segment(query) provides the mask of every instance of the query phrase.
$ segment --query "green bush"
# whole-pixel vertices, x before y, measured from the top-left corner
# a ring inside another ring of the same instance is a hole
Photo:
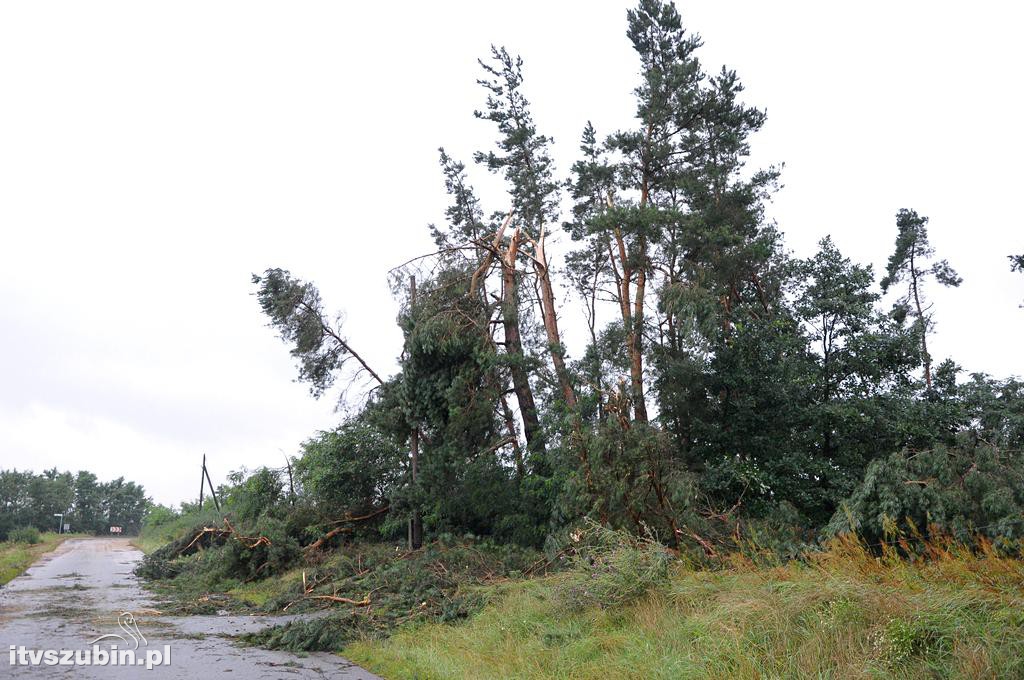
[[[154,528],[166,525],[174,521],[179,516],[177,512],[171,508],[161,505],[154,505],[148,508],[143,520],[143,531]]]
[[[228,540],[224,545],[224,575],[228,577],[241,578],[262,578],[283,572],[290,568],[300,556],[302,551],[297,540],[288,534],[285,521],[274,517],[261,516],[251,528],[238,528],[247,538],[240,537],[236,540]],[[252,539],[263,536],[268,542],[259,542],[254,544]]]
[[[868,542],[888,540],[894,536],[913,535],[919,530],[930,532],[932,528],[969,543],[977,533],[987,536],[1002,550],[1013,553],[1024,536],[1024,524],[1020,521],[1024,508],[1024,453],[964,439],[955,446],[937,446],[932,449],[914,452],[906,451],[873,461],[868,467],[863,480],[824,530],[825,536],[854,531]]]
[[[953,644],[954,631],[957,627],[956,608],[942,612],[916,615],[909,617],[892,619],[882,628],[874,633],[871,640],[876,656],[890,667],[896,667],[909,663],[914,659],[936,654],[949,654]]]
[[[557,588],[557,595],[566,609],[575,610],[596,606],[603,608],[615,606],[634,601],[667,581],[671,556],[661,544],[649,538],[637,537],[623,531],[617,531],[592,524],[571,534],[574,545],[571,546],[573,567],[565,581]]]
[[[28,526],[14,529],[9,532],[8,536],[8,540],[12,542],[31,544],[37,544],[41,541],[40,532],[34,527]]]

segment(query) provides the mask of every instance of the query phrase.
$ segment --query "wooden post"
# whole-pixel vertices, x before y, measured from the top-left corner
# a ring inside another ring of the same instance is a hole
[[[203,503],[205,482],[205,473],[206,467],[205,463],[206,455],[204,452],[201,473],[201,483],[199,499],[199,509],[201,512]]]
[[[214,501],[219,514],[221,512],[221,508],[213,485],[205,465],[205,459],[203,471]]]

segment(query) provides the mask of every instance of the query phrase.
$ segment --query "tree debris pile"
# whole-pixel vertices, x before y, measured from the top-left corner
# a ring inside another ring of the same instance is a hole
[[[251,643],[269,647],[299,651],[325,650],[336,651],[349,641],[369,637],[384,637],[399,625],[412,621],[449,621],[463,619],[481,608],[496,590],[486,588],[520,576],[542,556],[537,551],[483,542],[431,542],[418,551],[406,551],[387,544],[354,545],[344,550],[334,559],[306,571],[302,582],[266,605],[268,609],[285,610],[289,613],[332,609],[328,616],[298,619],[286,625],[255,633],[245,638]]]

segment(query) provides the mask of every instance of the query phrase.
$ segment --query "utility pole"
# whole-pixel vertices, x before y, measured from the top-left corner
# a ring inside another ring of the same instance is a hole
[[[205,454],[204,456],[203,473],[207,482],[218,513],[221,513],[221,508],[216,493],[215,489],[205,464]]]
[[[221,512],[221,510],[214,486],[210,478],[206,464],[206,455],[204,452],[201,473],[201,481],[199,501],[199,510],[202,510],[204,495],[204,489],[208,484],[211,496],[213,499],[218,512]]]
[[[418,508],[414,508],[412,517],[409,524],[409,544],[411,550],[419,549],[422,545],[422,517]],[[419,437],[418,424],[415,424],[410,435],[411,477],[413,485],[417,483],[418,471]],[[416,295],[416,281],[415,276],[410,276],[410,309],[415,305]]]
[[[201,482],[199,498],[199,510],[202,510],[203,503],[205,482],[206,468],[206,455],[204,452],[203,457],[201,473]]]

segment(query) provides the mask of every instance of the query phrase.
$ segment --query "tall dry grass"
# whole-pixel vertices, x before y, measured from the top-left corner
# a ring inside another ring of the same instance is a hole
[[[724,559],[718,569],[697,569],[679,560],[672,564],[666,578],[643,589],[643,594],[621,603],[566,606],[564,591],[577,585],[586,568],[518,584],[467,623],[456,625],[427,624],[408,628],[386,641],[365,641],[346,648],[346,655],[389,678],[951,678],[1024,677],[1024,562],[999,551],[983,539],[969,546],[933,533],[926,540],[921,534],[898,537],[886,545],[868,546],[853,535],[838,536],[820,550],[784,564],[766,564],[762,556],[739,552]],[[627,566],[636,561],[617,556]]]

